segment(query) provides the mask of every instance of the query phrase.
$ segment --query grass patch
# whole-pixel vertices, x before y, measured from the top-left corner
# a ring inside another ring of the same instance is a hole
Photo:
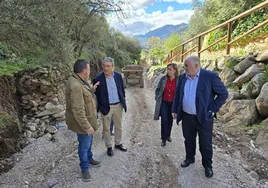
[[[0,59],[0,77],[1,75],[5,75],[12,76],[16,71],[20,71],[28,68],[32,68],[37,66],[38,65],[33,63],[33,62],[26,59],[21,59],[19,60],[3,60],[1,61]]]
[[[245,126],[241,129],[245,131],[246,131],[258,129],[262,127],[264,127],[265,124],[262,122],[258,124],[256,124]]]
[[[239,50],[235,52],[235,56],[243,56],[247,54],[246,50],[244,49],[239,49]]]
[[[14,118],[6,113],[2,112],[0,112],[0,129],[3,129],[8,128],[6,127],[14,123]]]

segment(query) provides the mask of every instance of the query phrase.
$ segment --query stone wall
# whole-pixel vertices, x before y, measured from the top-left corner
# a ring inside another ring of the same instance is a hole
[[[25,136],[29,138],[34,138],[39,137],[43,135],[47,132],[53,133],[57,131],[56,127],[62,126],[65,116],[65,82],[71,73],[70,68],[62,66],[48,66],[46,67],[41,67],[33,69],[27,70],[22,71],[15,74],[16,81],[17,95],[19,99],[20,115]]]

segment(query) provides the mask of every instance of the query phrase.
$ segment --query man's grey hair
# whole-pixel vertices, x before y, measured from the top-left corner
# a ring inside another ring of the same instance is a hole
[[[102,60],[102,64],[104,64],[106,62],[111,62],[113,65],[114,67],[114,59],[110,57],[106,57]]]
[[[186,58],[185,61],[189,61],[193,64],[198,64],[199,66],[200,67],[201,67],[200,60],[200,58],[196,56],[190,56]]]

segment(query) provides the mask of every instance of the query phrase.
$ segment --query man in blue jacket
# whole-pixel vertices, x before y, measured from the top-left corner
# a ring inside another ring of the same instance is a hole
[[[195,162],[196,144],[196,136],[198,132],[200,150],[202,157],[202,164],[205,169],[205,173],[206,177],[213,177],[212,162],[212,154],[213,156],[212,145],[213,118],[228,97],[228,91],[216,73],[200,68],[200,59],[195,56],[190,56],[184,61],[185,73],[181,74],[179,78],[172,109],[172,115],[175,120],[177,117],[177,125],[182,119],[182,128],[186,152],[186,159],[181,163],[181,167],[188,167],[190,164]]]
[[[96,76],[96,77],[93,81],[93,85],[98,84],[98,86],[95,93],[97,98],[98,104],[98,112],[100,110],[103,121],[103,133],[105,144],[107,148],[107,155],[112,156],[114,154],[111,141],[110,126],[111,121],[113,121],[115,129],[114,131],[115,147],[116,148],[122,151],[127,151],[127,149],[123,146],[122,141],[122,113],[124,108],[125,111],[127,110],[125,98],[125,94],[122,77],[120,73],[114,72],[114,62],[113,58],[107,57],[102,61],[103,72]]]

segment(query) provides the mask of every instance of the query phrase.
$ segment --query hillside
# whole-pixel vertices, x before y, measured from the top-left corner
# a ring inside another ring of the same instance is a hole
[[[171,34],[176,32],[179,33],[183,32],[184,31],[188,28],[188,24],[184,23],[177,25],[166,25],[164,26],[151,31],[143,35],[137,35],[133,37],[137,38],[140,42],[142,47],[144,47],[147,39],[148,39],[153,36],[158,37],[160,37],[162,39],[168,38]]]

